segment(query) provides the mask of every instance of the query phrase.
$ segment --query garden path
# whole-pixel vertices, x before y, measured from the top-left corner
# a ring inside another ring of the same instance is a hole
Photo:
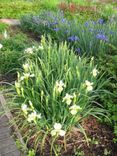
[[[0,23],[4,23],[10,25],[11,26],[15,26],[20,25],[20,20],[14,19],[0,19]]]
[[[11,130],[12,132],[11,128],[8,127],[10,126],[8,120],[8,119],[6,115],[0,115],[0,156],[21,156],[21,154],[19,150],[17,148],[14,140],[11,136]],[[0,96],[0,111],[4,110],[3,109],[2,104],[3,101],[4,103],[4,98],[3,100],[1,94]]]

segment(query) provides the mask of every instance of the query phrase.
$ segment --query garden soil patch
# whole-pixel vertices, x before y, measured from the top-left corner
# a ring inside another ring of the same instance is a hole
[[[68,138],[66,136],[66,151],[64,150],[61,151],[61,156],[79,156],[78,151],[80,152],[83,151],[84,155],[82,156],[117,156],[117,144],[113,143],[113,137],[114,139],[113,130],[108,126],[103,124],[98,121],[93,117],[90,116],[89,118],[84,120],[82,123],[83,128],[84,128],[89,140],[89,145],[87,145],[84,135],[76,128],[75,127],[69,135]],[[50,156],[50,144],[49,137],[46,141],[43,154],[39,152],[37,152],[36,156]],[[64,146],[64,142],[60,137],[59,140],[55,143],[62,146]],[[32,142],[31,141],[29,146],[32,146]],[[73,152],[75,148],[77,152]],[[52,155],[54,156],[54,154]]]

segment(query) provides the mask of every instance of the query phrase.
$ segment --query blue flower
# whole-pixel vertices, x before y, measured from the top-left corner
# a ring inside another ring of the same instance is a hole
[[[51,23],[53,25],[57,25],[59,23],[56,21]]]
[[[89,31],[92,32],[95,30],[92,28],[90,28]]]
[[[103,24],[104,22],[104,20],[102,19],[98,19],[97,23],[98,21],[98,24]]]
[[[107,36],[103,35],[105,34],[99,33],[101,34],[97,34],[96,37],[96,38],[107,42],[108,40]]]
[[[81,50],[82,49],[78,48],[75,50],[77,54],[80,54]]]
[[[109,31],[109,34],[113,35],[115,33],[113,31]]]
[[[84,24],[86,27],[89,26],[89,22],[87,22],[89,21],[85,22],[85,24]]]
[[[64,17],[61,21],[63,22],[61,23],[65,23],[66,21],[66,19]]]
[[[91,23],[94,25],[96,25],[96,22],[92,20]]]
[[[53,30],[57,32],[58,30],[59,32],[59,28],[54,28]]]
[[[71,36],[67,38],[69,39],[67,40],[72,41],[76,41],[80,39],[76,36]]]

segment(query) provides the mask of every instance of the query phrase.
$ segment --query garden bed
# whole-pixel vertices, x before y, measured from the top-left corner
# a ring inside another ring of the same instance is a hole
[[[16,10],[20,10],[17,5],[21,4],[21,11],[9,17],[19,17],[27,12],[31,12],[31,14],[25,15],[21,18],[20,26],[9,26],[0,22],[0,61],[2,65],[0,67],[0,91],[6,95],[7,105],[3,108],[9,112],[13,119],[16,131],[20,134],[20,139],[24,141],[23,146],[25,147],[27,156],[49,156],[53,155],[70,156],[116,156],[117,150],[117,105],[116,101],[117,93],[117,88],[116,84],[117,80],[117,76],[116,72],[117,66],[117,42],[117,23],[116,19],[117,11],[115,8],[116,2],[115,3],[104,0],[103,4],[100,1],[97,3],[86,1],[80,1],[76,4],[76,0],[72,0],[69,2],[62,2],[55,0],[49,3],[45,0],[39,1],[38,5],[32,1],[28,3],[24,1],[15,3],[10,2],[8,6],[16,6]],[[11,12],[15,8],[10,8],[8,14],[2,13],[2,17],[8,18]],[[4,7],[8,0],[1,2]],[[39,6],[42,11],[37,12]],[[26,3],[25,10],[22,8]],[[57,10],[58,7],[64,11]],[[34,11],[31,9],[34,5]],[[2,95],[3,101],[5,101],[4,97]],[[44,7],[47,11],[43,10]],[[97,14],[95,18],[95,13]]]

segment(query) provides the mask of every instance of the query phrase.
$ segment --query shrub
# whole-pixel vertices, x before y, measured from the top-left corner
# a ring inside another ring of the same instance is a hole
[[[101,95],[100,96],[101,102],[105,108],[106,109],[110,112],[108,117],[111,121],[111,126],[113,127],[115,136],[114,141],[117,142],[117,99],[116,101],[117,93],[117,71],[116,73],[117,69],[117,48],[115,48],[113,53],[111,55],[109,54],[110,55],[105,55],[97,60],[99,65],[101,69],[101,70],[105,71],[105,75],[104,76],[105,80],[109,79],[109,82],[104,86],[105,90],[106,90],[110,93],[108,94],[107,95],[105,91],[105,94]],[[110,126],[110,122],[108,123],[108,119],[107,121],[104,117],[104,121],[109,124]]]
[[[22,61],[21,62],[21,57],[23,57],[23,50],[29,45],[27,37],[21,33],[17,35],[15,35],[6,39],[3,39],[0,44],[2,45],[2,48],[0,50],[0,64],[1,62],[0,69],[0,74],[4,74],[9,72],[14,73],[16,73],[17,68],[21,67]]]
[[[68,133],[74,126],[78,128],[83,132],[80,123],[82,119],[89,115],[92,115],[98,118],[100,115],[104,115],[105,110],[98,103],[94,101],[100,91],[102,93],[101,88],[104,82],[101,79],[98,74],[98,68],[94,66],[93,57],[88,63],[86,58],[82,58],[75,56],[73,52],[67,48],[67,45],[61,43],[58,48],[56,43],[52,44],[52,40],[50,38],[48,42],[43,37],[40,46],[34,46],[25,50],[27,59],[22,68],[18,73],[18,79],[15,83],[17,94],[12,108],[17,110],[15,114],[15,119],[27,143],[33,140],[32,146],[36,149],[41,146],[43,148],[48,136],[51,143],[51,150],[53,150],[55,146],[54,145],[55,140],[60,136],[65,139],[65,137]]]
[[[110,52],[109,44],[116,46],[117,33],[116,28],[117,24],[116,21],[109,21],[105,22],[102,18],[96,21],[88,21],[84,23],[80,23],[79,21],[71,20],[67,20],[64,15],[63,12],[56,12],[58,13],[43,11],[45,12],[41,12],[38,16],[30,15],[24,16],[21,20],[22,28],[26,29],[24,30],[29,30],[33,32],[37,35],[41,35],[46,34],[46,35],[50,34],[52,38],[58,42],[67,41],[68,45],[71,47],[73,47],[76,52],[76,53],[83,54],[85,53],[89,55],[98,55],[102,53],[106,53]]]

